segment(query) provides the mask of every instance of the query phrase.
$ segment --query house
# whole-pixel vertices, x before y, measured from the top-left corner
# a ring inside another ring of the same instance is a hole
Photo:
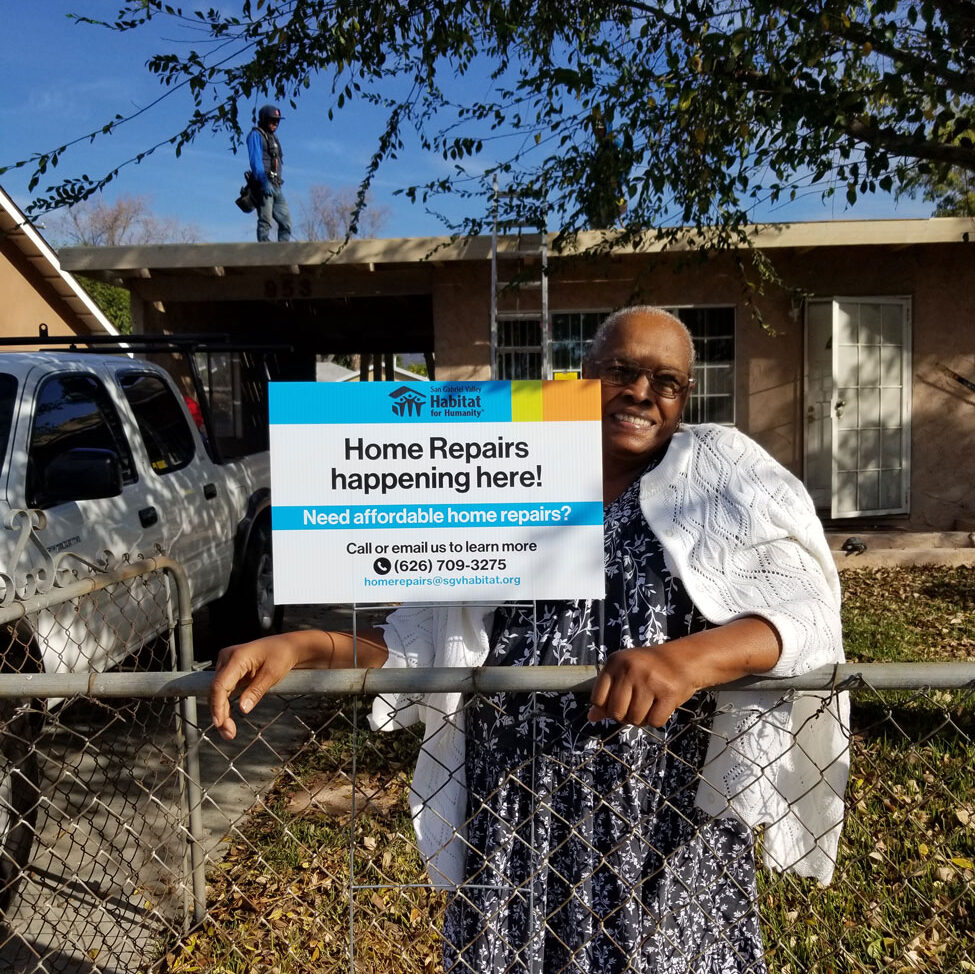
[[[975,395],[965,381],[975,381],[975,221],[961,217],[923,220],[840,221],[756,226],[750,231],[753,248],[702,257],[690,247],[655,243],[588,254],[601,235],[582,234],[574,251],[559,254],[523,247],[518,240],[427,238],[352,240],[344,249],[329,243],[211,244],[64,249],[61,265],[129,288],[137,332],[228,331],[253,339],[287,341],[294,350],[285,377],[314,379],[315,354],[342,353],[391,364],[393,354],[421,354],[438,381],[577,375],[587,341],[605,314],[634,301],[668,307],[680,315],[697,338],[697,383],[686,419],[734,424],[755,438],[807,484],[825,520],[852,528],[879,527],[916,532],[973,530],[975,519]],[[756,253],[766,260],[780,280],[757,293]],[[494,281],[514,278],[520,287],[495,289]]]
[[[0,291],[4,295],[0,311],[0,337],[37,335],[40,324],[46,324],[50,335],[67,335],[118,334],[114,327],[73,276],[62,268],[57,255],[26,216],[0,188]]]

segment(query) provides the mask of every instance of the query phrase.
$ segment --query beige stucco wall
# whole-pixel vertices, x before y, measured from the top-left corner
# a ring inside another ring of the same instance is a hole
[[[0,236],[0,293],[3,297],[0,307],[0,334],[8,336],[37,334],[39,323],[47,323],[50,335],[78,334],[83,330],[77,326],[75,317],[32,266],[12,244],[3,242]]]
[[[960,243],[898,248],[869,246],[774,252],[774,262],[787,286],[821,297],[907,296],[911,299],[913,346],[911,515],[874,520],[908,530],[950,530],[975,519],[975,395],[941,372],[942,364],[975,381],[975,317],[970,296],[975,290],[975,245]],[[804,327],[801,310],[789,290],[772,287],[755,299],[764,327],[746,303],[744,281],[731,256],[706,260],[657,255],[580,261],[553,268],[549,290],[551,311],[607,310],[637,301],[659,305],[706,304],[734,305],[736,312],[736,424],[755,438],[791,471],[802,476],[804,443]],[[434,308],[438,379],[488,378],[490,351],[490,265],[443,265],[434,276]]]
[[[975,382],[975,311],[973,307],[975,254],[968,250],[945,248],[943,253],[932,253],[924,265],[914,305],[913,382],[913,475],[912,519],[917,523],[939,529],[949,527],[949,517],[955,521],[951,526],[971,530],[975,525],[975,394],[943,373],[942,365]]]
[[[975,314],[970,297],[975,291],[975,244],[959,243],[900,248],[823,249],[777,259],[784,278],[818,296],[905,296],[912,302],[911,513],[902,526],[916,531],[949,530],[975,519],[975,395],[942,373],[942,364],[975,381]]]
[[[433,276],[433,305],[436,371],[437,379],[443,381],[481,380],[490,378],[491,358],[490,335],[490,265],[484,261],[474,264],[450,264],[440,267]]]

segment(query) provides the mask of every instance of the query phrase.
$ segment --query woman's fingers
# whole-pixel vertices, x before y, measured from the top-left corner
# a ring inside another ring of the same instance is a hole
[[[670,663],[656,647],[633,647],[612,654],[598,676],[592,692],[589,719],[593,721],[609,718],[622,723],[637,725],[649,724],[656,727],[662,727],[677,707],[692,695],[692,690],[685,695],[675,687],[675,680]]]
[[[241,694],[238,705],[242,713],[249,713],[257,704],[269,689],[273,686],[289,671],[290,667],[281,670],[280,667],[275,667],[265,660],[258,668],[254,677],[248,684]]]
[[[653,699],[631,676],[625,669],[608,663],[598,676],[591,695],[590,721],[596,721],[608,718],[623,723],[637,724],[641,723]]]
[[[238,706],[243,714],[249,713],[269,689],[287,673],[293,665],[283,647],[275,651],[274,641],[281,637],[270,637],[250,643],[232,646],[221,650],[216,660],[216,671],[209,695],[211,718],[214,726],[224,739],[232,739],[236,733],[236,725],[231,716],[230,699],[237,689],[243,687]]]
[[[627,680],[614,679],[603,708],[607,716],[619,722],[626,722],[628,717],[633,694],[632,684]]]
[[[209,706],[213,725],[225,739],[232,739],[236,734],[236,725],[230,715],[230,697],[245,674],[241,669],[239,661],[233,661],[232,653],[238,647],[228,647],[219,652],[216,663],[216,671],[209,693]]]
[[[597,676],[590,698],[591,706],[589,718],[592,721],[604,719],[607,715],[604,706],[608,698],[609,692],[612,686],[612,678],[604,667]]]

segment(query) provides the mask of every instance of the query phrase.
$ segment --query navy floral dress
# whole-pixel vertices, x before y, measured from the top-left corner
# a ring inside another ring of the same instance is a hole
[[[445,972],[480,974],[765,974],[757,914],[752,834],[737,818],[710,820],[694,805],[698,771],[707,753],[710,697],[702,693],[675,713],[663,730],[587,722],[587,695],[537,693],[485,696],[472,701],[466,713],[468,806],[466,881],[450,901],[444,921]],[[502,666],[602,664],[610,649],[658,644],[708,627],[678,579],[666,572],[662,548],[641,514],[638,481],[605,510],[606,603],[585,601],[502,607],[495,615],[489,664]]]

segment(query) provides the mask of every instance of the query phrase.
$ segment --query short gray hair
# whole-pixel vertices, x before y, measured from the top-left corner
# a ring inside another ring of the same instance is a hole
[[[689,373],[693,373],[695,361],[695,348],[692,335],[689,329],[676,315],[661,308],[649,305],[637,305],[622,308],[610,314],[599,326],[584,360],[584,365],[590,364],[601,357],[608,339],[615,327],[623,320],[633,315],[644,315],[666,319],[675,325],[685,336],[689,351]]]

